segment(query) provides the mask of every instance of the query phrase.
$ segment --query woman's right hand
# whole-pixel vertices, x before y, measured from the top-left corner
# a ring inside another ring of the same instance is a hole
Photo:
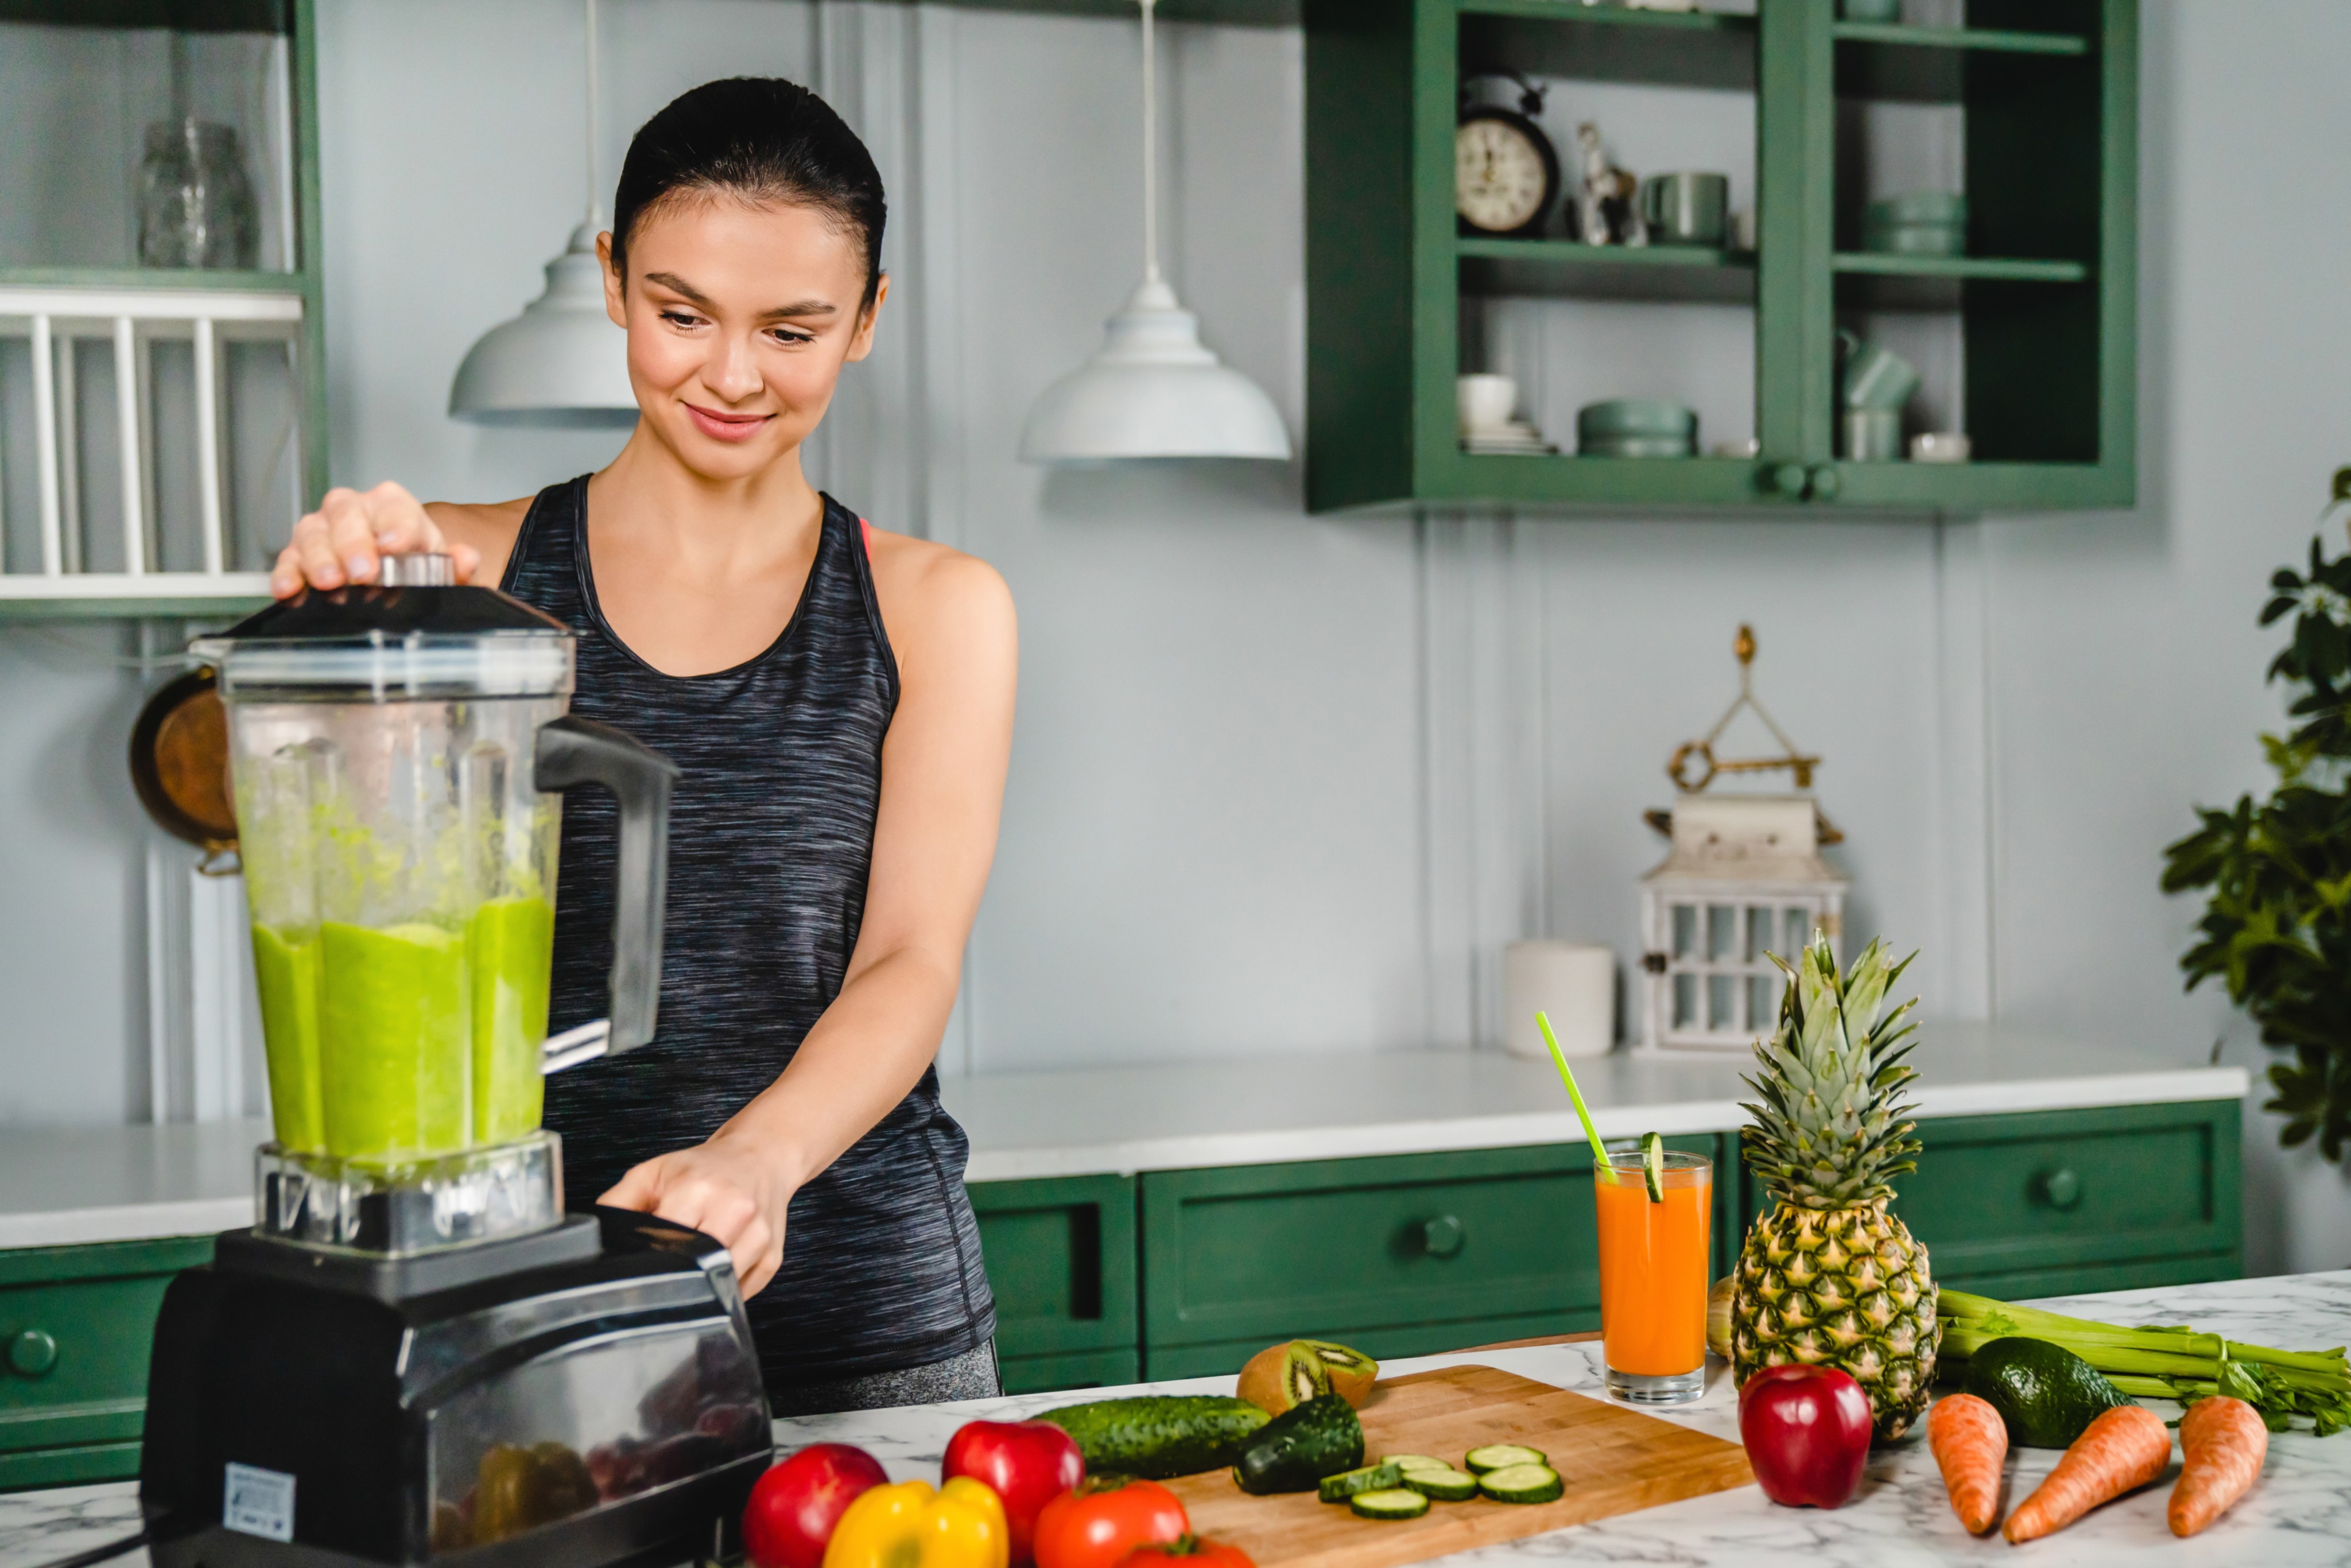
[[[452,557],[456,581],[469,582],[479,565],[479,552],[468,545],[450,543],[420,502],[399,485],[387,481],[364,493],[340,487],[327,493],[319,509],[301,517],[272,570],[271,590],[276,598],[287,599],[308,587],[328,590],[376,580],[381,556],[422,552],[446,553]]]

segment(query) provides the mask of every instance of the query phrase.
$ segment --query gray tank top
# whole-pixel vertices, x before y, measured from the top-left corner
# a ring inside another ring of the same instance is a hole
[[[776,1079],[840,988],[861,927],[882,775],[882,749],[898,695],[898,670],[877,609],[861,520],[828,497],[815,559],[798,607],[772,646],[735,669],[688,677],[666,675],[636,658],[611,632],[599,606],[586,541],[586,477],[544,489],[528,511],[501,586],[580,632],[574,714],[619,726],[681,767],[671,817],[666,928],[657,1038],[631,1054],[571,1069],[549,1079],[546,1123],[561,1134],[569,1204],[583,1208],[637,1162],[699,1143]],[[994,1334],[994,1311],[964,1181],[968,1141],[941,1103],[935,1070],[932,1069],[879,1124],[792,1199],[781,1271],[747,1306],[771,1389],[936,1363],[975,1349]],[[613,811],[610,796],[589,789],[567,797],[562,831],[550,1028],[560,1030],[603,1014],[611,957]]]

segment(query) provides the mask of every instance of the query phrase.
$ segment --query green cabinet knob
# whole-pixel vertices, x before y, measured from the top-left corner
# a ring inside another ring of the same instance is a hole
[[[21,1331],[9,1341],[6,1358],[12,1369],[25,1377],[39,1377],[53,1370],[57,1359],[58,1348],[54,1337],[43,1331],[34,1328]]]
[[[1805,492],[1808,477],[1806,471],[1800,463],[1787,462],[1766,467],[1759,476],[1765,489],[1793,498],[1802,498]]]
[[[1430,1256],[1442,1259],[1453,1257],[1461,1251],[1466,1242],[1466,1231],[1460,1220],[1453,1215],[1443,1215],[1426,1221],[1422,1228],[1422,1237],[1425,1251]]]
[[[2070,1210],[2079,1203],[2082,1196],[2082,1181],[2071,1168],[2064,1168],[2048,1175],[2043,1181],[2043,1195],[2051,1207],[2059,1210]]]
[[[1833,465],[1823,464],[1813,467],[1809,476],[1811,498],[1817,500],[1831,500],[1838,495],[1841,482],[1838,471]]]

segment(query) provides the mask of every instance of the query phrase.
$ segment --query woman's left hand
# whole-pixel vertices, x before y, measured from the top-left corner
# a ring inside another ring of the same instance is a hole
[[[608,1206],[648,1213],[704,1232],[728,1248],[745,1299],[763,1290],[780,1267],[791,1185],[746,1136],[722,1130],[703,1145],[658,1156],[635,1166],[597,1201]]]

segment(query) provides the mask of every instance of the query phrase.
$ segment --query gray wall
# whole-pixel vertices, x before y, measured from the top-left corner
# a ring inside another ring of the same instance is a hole
[[[678,89],[723,71],[777,71],[819,85],[868,136],[892,184],[893,298],[881,350],[847,388],[814,461],[823,481],[882,525],[930,533],[994,560],[1020,601],[1025,653],[1020,725],[1003,843],[944,1063],[956,1071],[1490,1041],[1498,945],[1524,933],[1593,937],[1635,951],[1633,881],[1658,852],[1638,813],[1667,800],[1659,764],[1729,698],[1730,628],[1757,625],[1761,690],[1794,736],[1828,757],[1819,792],[1847,834],[1855,928],[1924,949],[1916,976],[1930,1012],[2054,1028],[2179,1061],[2262,1056],[2218,998],[2180,996],[2175,966],[2195,911],[2155,891],[2160,847],[2191,823],[2189,808],[2261,783],[2256,736],[2281,710],[2260,679],[2272,641],[2252,624],[2268,570],[2301,549],[2344,439],[2351,311],[2334,165],[2351,118],[2335,81],[2351,57],[2351,12],[2317,1],[2150,3],[2146,21],[2142,504],[2126,513],[1969,522],[1308,518],[1294,470],[1238,465],[1049,476],[1010,456],[1036,392],[1084,357],[1139,272],[1133,25],[823,0],[611,0],[606,10],[608,180],[631,127]],[[329,326],[337,478],[457,497],[517,494],[600,462],[612,437],[476,432],[443,417],[449,374],[470,340],[525,301],[584,204],[573,0],[321,0]],[[112,758],[138,683],[34,632],[0,632],[0,961],[14,1008],[0,1043],[0,1118],[101,1121],[140,1113],[146,1092],[140,857]],[[1169,272],[1218,350],[1268,387],[1300,428],[1302,322],[1299,41],[1294,32],[1168,28]],[[2340,1173],[2275,1151],[2273,1127],[2249,1114],[2253,1266],[2336,1267],[2351,1258],[2351,1207]]]

